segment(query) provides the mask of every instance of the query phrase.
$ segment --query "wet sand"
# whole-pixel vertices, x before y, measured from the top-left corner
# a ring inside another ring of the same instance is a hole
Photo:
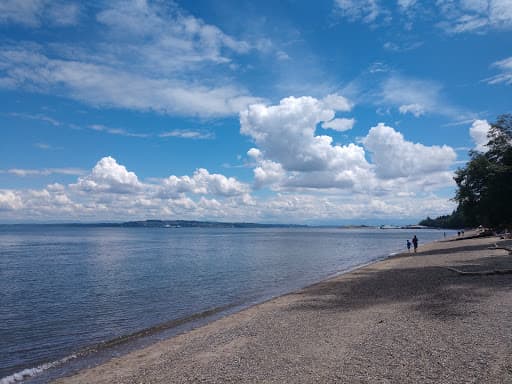
[[[464,271],[483,271],[512,269],[512,257],[503,250],[489,250],[489,246],[500,240],[496,238],[470,239],[438,242],[422,246],[420,233],[420,245],[418,254],[402,254],[255,306],[186,333],[130,353],[93,368],[80,371],[77,375],[57,380],[61,383],[365,383],[512,383],[512,274],[476,275],[461,275],[448,268]]]

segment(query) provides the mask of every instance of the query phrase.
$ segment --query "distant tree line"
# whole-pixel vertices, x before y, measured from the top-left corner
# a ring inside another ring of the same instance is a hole
[[[470,158],[467,164],[456,171],[454,179],[457,185],[456,193],[454,199],[458,204],[457,209],[450,215],[441,216],[434,219],[428,217],[420,222],[421,225],[436,227],[451,228],[475,227],[480,225],[491,228],[498,229],[512,228],[512,114],[505,114],[498,117],[496,122],[492,124],[488,134],[487,150],[483,153],[472,149],[469,153]]]
[[[419,224],[422,225],[435,228],[459,229],[466,227],[466,223],[463,216],[460,211],[455,210],[449,215],[444,215],[433,219],[433,218],[428,217],[420,222]]]

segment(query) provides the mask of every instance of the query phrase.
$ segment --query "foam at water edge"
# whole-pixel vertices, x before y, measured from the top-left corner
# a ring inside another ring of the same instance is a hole
[[[10,384],[20,382],[24,380],[35,376],[39,374],[48,369],[56,367],[70,360],[74,359],[78,356],[74,354],[53,362],[43,364],[33,368],[28,368],[21,371],[5,377],[0,379],[0,384]]]

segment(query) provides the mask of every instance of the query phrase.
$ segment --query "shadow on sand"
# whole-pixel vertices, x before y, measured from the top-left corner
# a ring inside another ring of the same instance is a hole
[[[398,268],[387,270],[381,270],[369,267],[358,270],[349,275],[347,279],[325,281],[309,287],[298,293],[302,298],[289,310],[334,311],[348,311],[367,308],[383,304],[405,304],[427,317],[445,321],[455,317],[459,318],[471,315],[476,304],[499,291],[512,291],[512,275],[470,276],[462,276],[446,268],[450,267],[465,271],[475,271],[501,269],[512,269],[512,257],[500,254],[497,250],[493,255],[472,260],[467,263],[452,263],[454,265],[411,268]],[[417,257],[457,252],[464,252],[487,249],[487,246],[465,246],[447,250],[431,251],[419,254]]]
[[[469,252],[485,250],[489,248],[488,244],[478,244],[474,245],[462,245],[458,247],[447,248],[441,249],[437,249],[426,251],[422,251],[420,245],[418,256],[422,256],[439,255],[456,253],[463,252]],[[392,257],[392,258],[413,256],[415,254],[411,253],[402,253]]]

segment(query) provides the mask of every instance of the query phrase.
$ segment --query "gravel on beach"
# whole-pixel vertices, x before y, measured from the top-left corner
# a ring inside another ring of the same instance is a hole
[[[402,254],[319,283],[225,317],[204,326],[109,361],[96,367],[83,370],[73,376],[60,379],[59,383],[366,383],[512,383],[512,274],[463,275],[454,271],[476,272],[512,269],[512,258],[505,250],[489,249],[499,238],[477,238],[437,242],[420,247],[417,254]]]

